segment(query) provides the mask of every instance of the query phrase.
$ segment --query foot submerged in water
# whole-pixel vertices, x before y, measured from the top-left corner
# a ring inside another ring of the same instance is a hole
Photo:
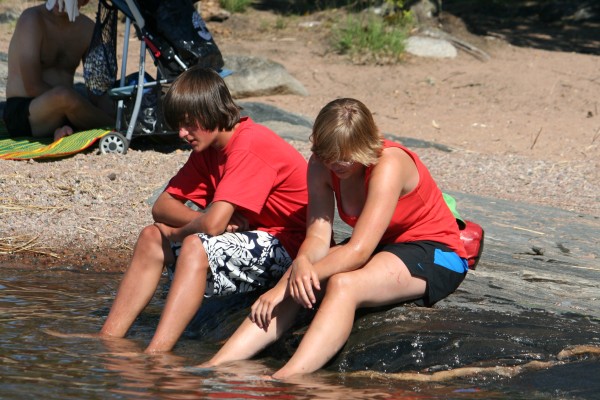
[[[63,338],[87,338],[91,339],[100,338],[106,338],[106,336],[102,335],[99,333],[64,333],[49,329],[42,329],[43,332],[51,336]]]

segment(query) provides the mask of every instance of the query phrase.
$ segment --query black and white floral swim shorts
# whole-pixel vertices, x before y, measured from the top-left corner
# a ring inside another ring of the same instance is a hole
[[[197,234],[201,241],[208,256],[209,268],[205,297],[247,292],[262,288],[269,288],[273,286],[291,265],[293,260],[277,238],[266,232],[256,230],[243,232],[225,233],[213,236],[202,233]],[[181,243],[173,243],[172,247],[175,257],[179,255]],[[167,266],[171,279],[174,272],[174,266]]]

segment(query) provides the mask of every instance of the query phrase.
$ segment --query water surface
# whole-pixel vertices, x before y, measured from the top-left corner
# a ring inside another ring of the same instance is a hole
[[[43,398],[48,399],[126,399],[137,398],[160,399],[225,398],[293,399],[300,398],[346,399],[483,398],[487,399],[600,398],[600,360],[592,355],[578,357],[545,369],[526,371],[511,378],[495,374],[484,374],[437,382],[400,381],[393,373],[419,371],[429,373],[468,366],[521,365],[533,360],[556,361],[556,354],[563,348],[579,344],[600,345],[600,325],[598,321],[579,315],[555,316],[537,310],[518,315],[453,309],[429,310],[408,306],[360,317],[348,345],[323,371],[288,382],[271,381],[265,378],[286,360],[299,335],[290,335],[255,360],[237,363],[215,370],[202,370],[189,367],[208,359],[241,317],[234,312],[246,314],[246,310],[231,311],[232,324],[205,324],[210,332],[199,333],[197,327],[181,339],[171,355],[149,356],[140,353],[153,335],[164,300],[164,290],[160,288],[151,304],[133,326],[127,339],[113,340],[56,337],[47,332],[98,332],[105,318],[122,275],[118,274],[77,273],[70,271],[21,271],[0,267],[0,398],[5,399]],[[358,377],[353,371],[385,371]],[[212,316],[207,312],[198,323]]]

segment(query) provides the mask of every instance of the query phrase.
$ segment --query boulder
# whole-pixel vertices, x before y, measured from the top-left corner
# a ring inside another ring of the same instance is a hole
[[[225,77],[225,81],[233,97],[237,98],[254,97],[281,94],[290,94],[304,96],[309,94],[302,84],[288,73],[284,66],[278,63],[264,58],[239,55],[224,56],[225,66],[226,69],[233,71],[231,75]]]
[[[441,39],[419,36],[412,36],[407,39],[405,48],[406,52],[417,56],[435,58],[455,58],[457,55],[457,50],[451,43],[445,40]]]

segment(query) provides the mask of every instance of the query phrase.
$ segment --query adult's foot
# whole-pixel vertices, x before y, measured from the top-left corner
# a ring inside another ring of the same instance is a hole
[[[54,141],[57,141],[62,138],[73,134],[74,132],[71,126],[66,125],[56,129],[54,133]]]

